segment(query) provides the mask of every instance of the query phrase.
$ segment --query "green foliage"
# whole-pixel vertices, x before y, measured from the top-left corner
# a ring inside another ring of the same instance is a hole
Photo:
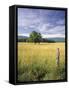
[[[29,40],[30,42],[34,42],[35,43],[40,42],[42,37],[41,38],[41,34],[35,31],[33,31],[30,35]]]
[[[38,60],[32,61],[32,63],[28,64],[24,63],[26,62],[22,63],[21,62],[19,63],[18,64],[18,80],[21,81],[35,81],[48,80],[58,80],[66,78],[65,77],[65,68],[63,66],[59,67],[54,67],[56,68],[52,67],[51,66],[50,68],[49,63],[45,62],[47,61],[40,62]]]
[[[28,40],[25,38],[20,38],[22,39],[18,39],[18,42],[26,42]]]
[[[58,79],[65,79],[65,67],[63,66],[60,67],[60,66],[56,68],[56,74],[59,76]]]
[[[46,65],[44,63],[46,62],[39,62],[36,60],[37,61],[32,61],[32,63],[30,64],[23,63],[19,63],[18,76],[19,81],[38,81],[43,80],[43,79],[48,72],[48,69]]]

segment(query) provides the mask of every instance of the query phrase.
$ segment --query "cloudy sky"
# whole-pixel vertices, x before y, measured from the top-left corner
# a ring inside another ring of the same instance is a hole
[[[49,10],[45,9],[47,10],[39,9],[34,9],[22,8],[18,8],[18,35],[20,36],[21,35],[25,36],[29,36],[29,34],[33,31],[35,31],[40,32],[43,38],[48,37],[52,38],[55,37],[62,37],[60,38],[65,37],[65,12],[64,11],[56,10]]]

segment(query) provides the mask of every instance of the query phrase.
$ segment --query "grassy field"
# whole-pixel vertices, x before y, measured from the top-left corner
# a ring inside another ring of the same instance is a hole
[[[33,81],[48,80],[55,80],[64,79],[65,77],[65,51],[64,53],[65,49],[65,43],[42,43],[38,44],[37,42],[37,44],[31,43],[22,43],[18,42],[18,80],[21,81]],[[59,67],[57,66],[56,61],[56,51],[58,47],[60,50],[60,63]]]

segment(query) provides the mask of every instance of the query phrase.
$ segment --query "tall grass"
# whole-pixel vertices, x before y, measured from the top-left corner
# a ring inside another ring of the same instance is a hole
[[[43,43],[39,44],[25,43],[18,43],[18,80],[21,81],[34,81],[49,80],[55,80],[64,79],[65,77],[65,55],[64,51],[65,51],[64,43]],[[56,62],[56,49],[59,48],[60,48],[60,63],[59,67],[57,67]]]

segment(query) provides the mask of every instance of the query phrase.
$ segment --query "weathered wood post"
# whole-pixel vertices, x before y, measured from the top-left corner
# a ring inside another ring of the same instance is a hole
[[[59,66],[60,60],[60,51],[58,47],[57,49],[56,59],[56,63],[58,67]]]

